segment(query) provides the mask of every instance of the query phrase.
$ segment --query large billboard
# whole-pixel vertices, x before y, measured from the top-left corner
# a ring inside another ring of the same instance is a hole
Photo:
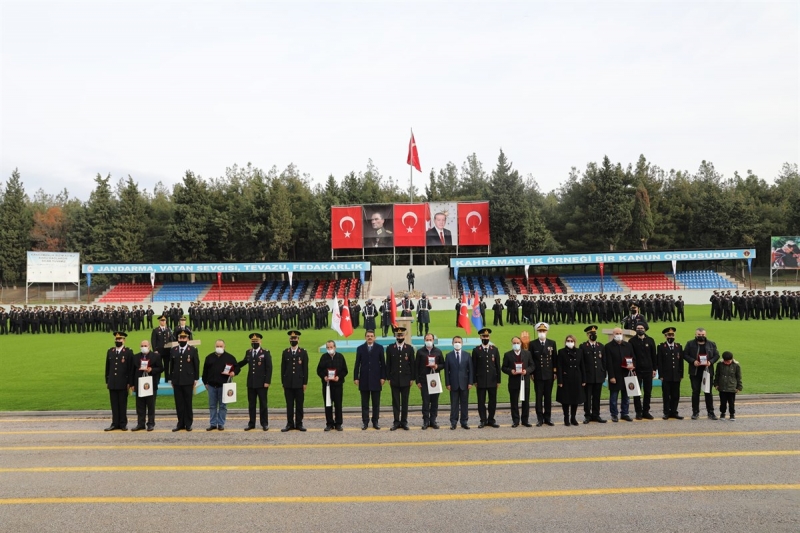
[[[778,269],[798,269],[800,262],[800,236],[773,236],[771,239],[771,267],[773,270]]]
[[[374,204],[359,206],[331,206],[331,244],[333,249],[343,249],[407,247],[484,246],[490,245],[489,220],[489,202],[430,202],[424,203],[390,204]]]
[[[78,283],[80,274],[80,255],[76,253],[40,252],[29,251],[27,254],[27,283]]]

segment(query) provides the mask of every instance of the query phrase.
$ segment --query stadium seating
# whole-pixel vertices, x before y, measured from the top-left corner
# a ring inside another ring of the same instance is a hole
[[[477,292],[479,296],[501,296],[507,294],[505,286],[506,280],[501,276],[459,276],[458,283],[458,288],[459,294],[469,293],[471,295]]]
[[[338,299],[356,299],[360,297],[361,281],[357,277],[337,280],[327,279],[320,279],[312,281],[310,293],[314,299],[325,299],[329,300]]]
[[[186,302],[197,301],[201,295],[210,288],[211,283],[205,282],[198,282],[194,283],[184,282],[176,282],[174,283],[164,283],[161,287],[155,294],[153,299],[154,301],[177,302],[177,301]]]
[[[97,303],[132,302],[149,301],[153,289],[149,283],[120,283],[111,288],[107,293],[97,300]],[[157,291],[161,284],[157,283],[156,288]]]
[[[564,274],[559,276],[571,292],[580,293],[599,293],[601,290],[601,278],[599,274]],[[602,282],[602,288],[603,292],[612,293],[618,293],[624,291],[623,287],[615,280],[613,276],[604,276]]]
[[[736,289],[737,285],[733,283],[726,278],[713,271],[685,271],[678,272],[676,278],[681,283],[688,289]]]
[[[644,272],[636,273],[623,273],[615,274],[615,278],[629,291],[653,291],[672,290],[676,288],[674,280],[666,274],[661,272],[650,273]],[[677,284],[678,289],[682,288],[682,284]]]
[[[253,299],[254,292],[262,283],[258,281],[242,281],[238,282],[223,282],[221,286],[213,284],[210,289],[203,298],[203,301],[248,301]]]

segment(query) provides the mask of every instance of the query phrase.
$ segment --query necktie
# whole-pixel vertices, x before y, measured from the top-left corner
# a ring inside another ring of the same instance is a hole
[[[444,236],[443,235],[443,231],[440,230],[439,233],[441,244],[445,244]]]
[[[460,352],[456,352],[456,355],[457,363],[460,364]]]

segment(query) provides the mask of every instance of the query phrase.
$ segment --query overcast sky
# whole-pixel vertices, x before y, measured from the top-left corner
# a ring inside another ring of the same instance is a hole
[[[410,128],[414,129],[424,173],[414,173],[415,184],[423,185],[431,168],[462,162],[474,151],[490,172],[501,147],[523,175],[532,174],[545,192],[559,186],[574,165],[582,170],[588,161],[635,162],[641,152],[660,167],[695,171],[704,158],[726,176],[751,170],[771,182],[785,162],[798,163],[800,111],[800,10],[797,2],[661,2],[521,3],[303,2],[49,2],[0,0],[2,7],[2,142],[0,146],[0,181],[18,167],[29,195],[40,187],[53,192],[67,187],[72,195],[87,199],[97,173],[132,177],[150,191],[158,180],[172,186],[188,168],[206,178],[220,176],[233,164],[284,168],[292,162],[316,181],[365,169],[370,157],[383,175],[408,184],[407,150]]]

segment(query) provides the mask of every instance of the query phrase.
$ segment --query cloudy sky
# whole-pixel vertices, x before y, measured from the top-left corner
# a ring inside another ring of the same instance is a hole
[[[544,191],[558,187],[573,166],[582,167],[607,155],[615,162],[635,162],[640,153],[659,166],[694,171],[705,158],[726,176],[751,170],[771,182],[784,162],[797,162],[800,143],[800,9],[797,2],[469,2],[203,2],[157,1],[48,2],[0,0],[2,71],[0,181],[18,167],[28,192],[68,188],[71,194],[86,199],[97,173],[132,177],[150,191],[157,180],[172,185],[189,169],[205,177],[221,176],[233,164],[284,168],[292,162],[316,181],[365,169],[370,157],[383,175],[407,183],[409,172],[405,163],[410,128],[414,128],[423,170],[414,180],[421,185],[430,170],[452,161],[459,166],[473,151],[490,171],[501,147],[521,173],[534,175]]]

